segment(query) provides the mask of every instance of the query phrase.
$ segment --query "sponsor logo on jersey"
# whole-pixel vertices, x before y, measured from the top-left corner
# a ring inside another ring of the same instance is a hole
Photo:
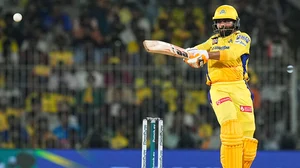
[[[251,113],[252,111],[252,106],[248,106],[240,105],[240,111],[243,112],[247,112]]]
[[[231,48],[228,46],[215,46],[211,49],[214,50],[225,50]]]
[[[218,105],[219,105],[227,101],[232,101],[230,97],[225,97],[220,99],[215,103]]]
[[[242,35],[238,35],[236,39],[236,41],[238,41],[242,40],[246,42],[246,43],[250,42],[250,38],[246,36]]]
[[[236,40],[235,43],[238,44],[243,45],[241,46],[245,46],[248,45],[241,40]]]

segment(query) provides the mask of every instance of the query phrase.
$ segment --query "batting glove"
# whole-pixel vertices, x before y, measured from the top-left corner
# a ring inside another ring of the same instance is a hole
[[[189,57],[188,59],[184,59],[184,63],[185,62],[190,66],[194,68],[198,68],[203,67],[204,64],[206,64],[209,58],[208,52],[205,50],[199,50],[195,48],[188,48],[185,50],[188,54],[189,52]]]

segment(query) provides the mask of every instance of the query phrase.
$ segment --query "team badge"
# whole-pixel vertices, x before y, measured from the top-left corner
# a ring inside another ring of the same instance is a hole
[[[212,45],[217,44],[218,44],[218,38],[213,38],[212,41]]]
[[[223,9],[222,9],[219,14],[225,14],[227,12]]]

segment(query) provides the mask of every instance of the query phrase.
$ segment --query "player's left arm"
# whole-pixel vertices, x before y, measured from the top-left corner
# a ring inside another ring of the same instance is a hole
[[[232,44],[231,44],[229,49],[218,51],[212,52],[208,52],[208,57],[209,59],[218,60],[234,60],[238,59],[241,55],[245,54],[249,54],[250,46],[251,42],[251,38],[246,33],[242,33],[238,35],[237,35]]]

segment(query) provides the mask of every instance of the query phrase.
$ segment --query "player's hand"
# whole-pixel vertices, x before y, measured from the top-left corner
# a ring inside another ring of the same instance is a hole
[[[189,58],[185,59],[184,58],[184,63],[185,62],[190,66],[194,68],[199,68],[203,66],[205,64],[206,64],[209,58],[208,52],[205,50],[199,50],[195,48],[187,48],[185,51],[189,54]]]

